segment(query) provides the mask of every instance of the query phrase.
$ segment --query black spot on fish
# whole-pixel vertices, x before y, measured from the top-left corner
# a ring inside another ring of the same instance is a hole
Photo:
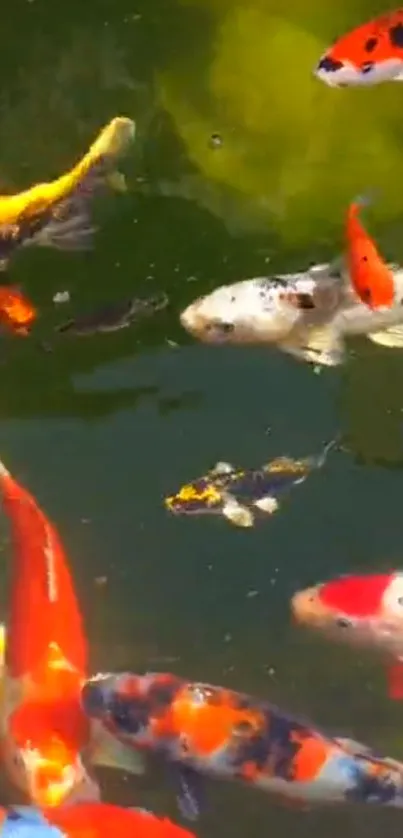
[[[336,621],[336,625],[341,628],[350,628],[352,624],[348,619],[344,618],[338,618]]]
[[[374,67],[374,63],[372,62],[367,62],[361,66],[361,70],[362,74],[366,74],[370,72],[373,68]]]
[[[370,37],[366,42],[364,46],[364,50],[369,53],[373,51],[378,43],[378,39],[375,37]]]
[[[364,256],[363,256],[361,261],[366,262],[368,261],[368,257]]]
[[[343,68],[343,62],[333,59],[328,56],[324,56],[320,61],[318,65],[318,70],[324,70],[327,72],[335,72]]]
[[[297,293],[296,296],[298,308],[305,310],[311,310],[315,308],[315,305],[312,298],[310,294],[304,293]]]
[[[389,29],[389,36],[391,44],[396,47],[403,48],[403,23],[399,23]]]
[[[19,812],[14,809],[9,809],[7,813],[7,819],[12,820],[19,820],[23,818],[23,817]]]

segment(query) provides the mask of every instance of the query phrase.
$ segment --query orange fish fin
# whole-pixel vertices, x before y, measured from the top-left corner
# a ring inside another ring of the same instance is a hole
[[[390,665],[388,669],[388,696],[393,700],[403,700],[403,660],[398,659]]]

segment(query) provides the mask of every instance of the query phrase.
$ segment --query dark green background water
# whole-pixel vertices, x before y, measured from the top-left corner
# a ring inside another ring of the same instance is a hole
[[[231,107],[209,89],[209,66],[221,53],[216,36],[228,10],[243,10],[242,3],[180,3],[173,0],[91,0],[64,4],[15,0],[1,19],[0,180],[10,190],[57,175],[84,151],[103,123],[119,113],[137,120],[137,141],[125,165],[130,190],[100,210],[102,227],[93,252],[81,256],[34,250],[17,256],[11,277],[27,291],[42,311],[37,336],[48,339],[56,322],[99,302],[164,289],[170,296],[170,310],[135,328],[110,335],[54,341],[54,352],[43,353],[32,340],[4,340],[0,352],[0,441],[5,463],[32,491],[60,529],[75,573],[91,642],[93,668],[163,669],[256,693],[403,758],[402,708],[387,702],[383,670],[373,660],[299,633],[289,623],[288,599],[295,589],[341,571],[399,566],[402,537],[402,450],[403,356],[358,341],[346,368],[315,373],[282,355],[261,349],[206,348],[189,340],[178,325],[178,313],[196,294],[225,282],[273,270],[288,270],[335,254],[341,242],[341,207],[373,169],[370,146],[384,176],[392,157],[384,189],[400,188],[401,87],[384,85],[378,91],[343,91],[344,99],[310,79],[311,53],[285,49],[275,84],[281,85],[284,72],[283,110],[266,107],[266,89],[275,82],[269,72],[250,79],[258,46],[256,32],[241,63],[234,53],[231,96],[242,90],[246,116],[231,124]],[[330,455],[328,466],[295,492],[278,516],[249,532],[235,529],[218,519],[174,520],[165,513],[161,498],[221,458],[251,467],[284,452],[296,456],[316,452],[341,429],[347,450]],[[301,813],[278,808],[268,796],[216,783],[211,786],[211,810],[198,827],[202,836],[327,835],[375,836],[384,828],[400,834],[400,813],[356,811]],[[303,93],[288,80],[287,68],[298,60],[298,74],[316,108],[368,109],[378,144],[350,122],[351,164],[348,141],[309,157],[310,143],[329,129],[329,121],[310,120],[291,133],[292,148],[278,142]],[[295,0],[284,13],[298,43],[298,26],[316,37],[320,50],[337,31],[378,10],[374,3],[300,4]],[[124,782],[110,774],[106,778],[107,797],[177,815],[173,794],[159,772]],[[372,215],[372,227],[395,260],[403,256],[399,210],[391,191]],[[285,174],[301,159],[292,182],[272,203],[267,171],[274,172],[281,151]],[[200,116],[200,122],[185,122],[186,109],[164,109],[168,79]],[[259,26],[260,47],[278,32],[278,21],[267,19],[267,32]],[[247,176],[255,165],[259,166],[266,205]],[[69,289],[70,305],[54,307],[53,293]],[[343,160],[343,190],[327,179]],[[222,148],[209,148],[211,130],[221,133]],[[234,142],[240,154],[239,166],[228,163]],[[7,605],[6,562],[1,604]],[[258,102],[253,125],[247,104]],[[299,183],[309,170],[316,178]],[[357,176],[355,160],[365,160]],[[322,202],[316,197],[326,180]]]

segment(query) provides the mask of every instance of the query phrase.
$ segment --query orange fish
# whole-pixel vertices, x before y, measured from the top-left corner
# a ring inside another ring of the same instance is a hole
[[[356,86],[367,86],[389,81],[403,81],[403,7],[394,11],[380,16],[352,30],[338,39],[321,57],[314,71],[314,75],[331,87]]]
[[[11,521],[13,548],[10,607],[5,657],[5,668],[1,719],[3,756],[6,769],[12,781],[26,792],[31,800],[41,806],[53,806],[62,803],[68,797],[80,795],[84,798],[98,796],[98,787],[89,777],[81,761],[80,754],[89,737],[88,723],[80,707],[80,689],[87,672],[87,645],[75,593],[65,555],[56,530],[42,512],[31,495],[19,485],[1,463],[0,468],[0,486],[4,507]]]
[[[395,301],[395,283],[393,274],[378,252],[374,243],[363,227],[358,216],[362,202],[357,201],[351,203],[347,214],[346,232],[347,244],[347,265],[353,287],[356,293],[363,302],[371,308],[391,307]]]
[[[67,807],[47,809],[42,812],[30,806],[19,806],[0,809],[0,823],[2,838],[117,838],[188,838],[195,838],[194,834],[188,830],[175,824],[166,818],[160,818],[143,809],[125,809],[119,806],[101,803],[81,803]]]
[[[15,334],[26,336],[28,335],[33,324],[37,317],[37,311],[31,302],[22,293],[18,288],[11,286],[0,286],[0,324]]]

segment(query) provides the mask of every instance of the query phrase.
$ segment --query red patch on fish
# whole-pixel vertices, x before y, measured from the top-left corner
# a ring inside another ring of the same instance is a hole
[[[369,65],[377,66],[390,59],[401,60],[403,65],[403,8],[380,16],[359,26],[337,39],[333,46],[326,51],[325,56],[333,61],[350,62],[356,69],[361,71]]]
[[[83,803],[77,805],[49,810],[45,810],[45,815],[51,824],[58,827],[70,838],[103,838],[107,835],[117,835],[121,838],[176,838],[195,838],[194,833],[183,827],[175,824],[166,818],[158,817],[152,814],[141,810],[125,809],[115,805],[104,803]]]
[[[393,577],[389,574],[379,574],[364,576],[350,576],[324,583],[319,589],[319,596],[322,604],[341,613],[354,617],[361,618],[371,617],[376,615],[381,605],[383,596]]]
[[[374,243],[363,227],[358,217],[360,202],[350,204],[347,216],[346,230],[347,242],[347,262],[352,285],[356,293],[362,301],[371,308],[388,307],[393,305],[395,293],[395,286],[393,274],[380,255]]]

